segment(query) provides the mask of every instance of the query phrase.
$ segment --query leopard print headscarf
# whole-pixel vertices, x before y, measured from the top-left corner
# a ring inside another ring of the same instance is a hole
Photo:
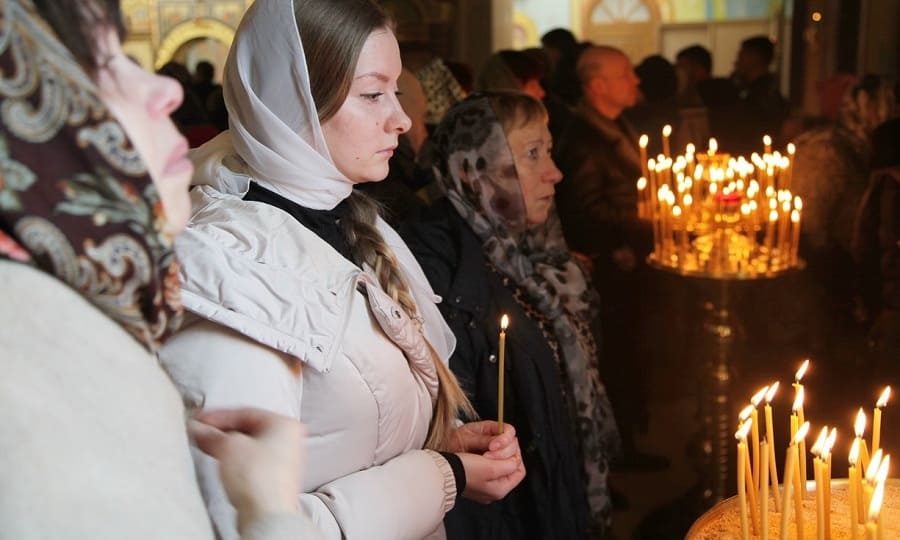
[[[0,9],[0,157],[0,258],[31,265],[60,279],[118,323],[150,351],[155,351],[162,341],[179,326],[182,312],[178,268],[159,198],[145,165],[122,128],[102,103],[93,82],[37,12],[30,0],[4,0]]]
[[[606,479],[609,461],[620,453],[620,440],[606,391],[599,377],[596,346],[590,332],[582,331],[588,327],[594,295],[582,267],[573,260],[564,239],[557,214],[553,209],[546,223],[536,227],[527,227],[524,200],[512,153],[502,126],[490,104],[491,93],[473,95],[451,109],[436,129],[433,139],[438,158],[435,173],[454,207],[481,240],[486,257],[492,265],[526,291],[531,302],[553,325],[575,405],[576,423],[581,444],[587,492],[595,529],[603,529],[610,524],[611,507]]]

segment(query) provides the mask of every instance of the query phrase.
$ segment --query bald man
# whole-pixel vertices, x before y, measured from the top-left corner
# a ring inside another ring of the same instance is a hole
[[[602,303],[600,320],[603,348],[601,368],[616,414],[625,452],[620,468],[647,469],[666,467],[666,460],[638,453],[634,446],[634,431],[646,429],[647,415],[641,373],[644,366],[638,346],[636,330],[640,322],[642,276],[645,272],[644,261],[652,245],[652,233],[649,224],[638,219],[636,182],[641,173],[637,136],[620,114],[637,102],[639,80],[628,57],[621,50],[604,46],[591,46],[583,52],[577,63],[577,72],[582,88],[582,98],[573,117],[556,142],[556,162],[565,177],[556,190],[556,201],[565,236],[571,248],[590,257],[594,271],[594,282],[601,294]]]

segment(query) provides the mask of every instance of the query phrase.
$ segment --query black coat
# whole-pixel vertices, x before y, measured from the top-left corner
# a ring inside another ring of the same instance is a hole
[[[511,322],[507,337],[505,369],[505,420],[515,426],[527,473],[525,479],[503,500],[485,506],[462,498],[444,520],[449,538],[462,540],[538,538],[543,539],[576,539],[585,537],[587,506],[574,434],[574,425],[564,400],[559,370],[552,351],[536,322],[532,321],[515,300],[508,280],[489,269],[479,239],[445,198],[426,211],[420,222],[408,225],[401,233],[423,268],[435,292],[443,297],[440,309],[457,339],[457,346],[449,364],[482,419],[495,419],[497,415],[498,365],[496,359],[501,314],[508,314]]]

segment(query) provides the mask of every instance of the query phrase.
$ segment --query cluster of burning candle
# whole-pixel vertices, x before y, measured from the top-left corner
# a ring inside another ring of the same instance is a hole
[[[763,137],[764,154],[753,153],[749,160],[718,152],[717,139],[711,138],[706,152],[698,152],[694,144],[688,144],[684,154],[672,158],[670,154],[671,126],[667,125],[662,130],[663,153],[647,160],[648,135],[642,135],[639,141],[643,176],[637,180],[638,216],[653,223],[654,249],[653,260],[659,264],[686,272],[701,272],[719,274],[764,274],[797,267],[802,200],[791,193],[792,165],[795,149],[793,144],[788,144],[786,156],[772,149],[770,136]]]
[[[770,483],[776,508],[781,514],[780,540],[786,540],[790,526],[789,516],[793,505],[797,539],[803,539],[803,500],[807,495],[806,439],[810,426],[803,413],[804,389],[801,381],[810,363],[806,359],[795,374],[795,394],[790,421],[791,438],[785,457],[783,494],[780,490],[776,460],[771,402],[779,386],[778,382],[763,388],[751,398],[751,402],[740,414],[740,424],[735,436],[737,440],[737,489],[740,508],[741,538],[747,540],[753,535],[768,540],[768,512]],[[865,540],[883,540],[880,512],[891,458],[880,447],[881,413],[890,395],[889,385],[883,391],[875,406],[872,439],[872,455],[870,460],[864,437],[867,416],[860,407],[854,427],[855,433],[849,456],[849,496],[851,538],[862,540],[861,525],[865,530]],[[832,453],[837,437],[837,429],[824,426],[810,451],[813,456],[816,504],[816,527],[818,540],[831,538],[831,475]],[[764,399],[765,436],[761,441],[758,418],[758,407]]]

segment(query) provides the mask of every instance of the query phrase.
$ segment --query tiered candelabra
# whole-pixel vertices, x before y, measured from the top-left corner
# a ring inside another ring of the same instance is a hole
[[[673,157],[668,154],[668,129],[663,131],[665,154],[646,160],[646,135],[641,138],[643,176],[637,181],[639,217],[652,221],[654,233],[654,250],[650,258],[652,264],[684,274],[704,277],[748,279],[770,275],[801,266],[798,256],[799,235],[802,216],[802,200],[791,192],[793,145],[788,146],[786,155],[771,151],[771,140],[765,139],[765,152],[761,155],[755,153],[748,159],[718,152],[716,140],[710,139],[707,151],[698,153],[692,143],[688,145],[684,154]]]
[[[723,499],[728,493],[732,409],[730,395],[734,370],[734,346],[740,325],[730,305],[730,282],[776,277],[804,266],[798,252],[803,202],[791,192],[793,145],[788,145],[785,155],[772,150],[771,137],[763,137],[764,152],[752,154],[749,159],[719,152],[716,140],[710,139],[706,152],[698,152],[693,144],[687,145],[684,154],[672,157],[670,149],[671,126],[663,128],[663,154],[647,160],[646,150],[648,138],[645,134],[639,140],[643,175],[637,182],[639,217],[650,221],[653,227],[654,249],[648,260],[651,266],[686,277],[700,278],[709,299],[704,304],[706,315],[701,328],[714,345],[704,362],[701,387],[702,446],[704,453],[704,503],[708,505]]]

